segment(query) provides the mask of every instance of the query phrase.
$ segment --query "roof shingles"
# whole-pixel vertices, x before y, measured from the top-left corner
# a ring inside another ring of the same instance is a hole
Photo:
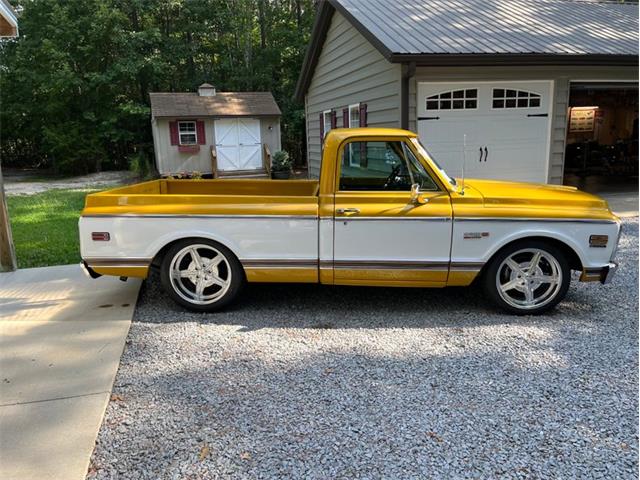
[[[200,96],[196,93],[150,93],[152,117],[222,117],[245,116],[280,116],[281,112],[272,94],[268,92],[219,92],[214,96]]]

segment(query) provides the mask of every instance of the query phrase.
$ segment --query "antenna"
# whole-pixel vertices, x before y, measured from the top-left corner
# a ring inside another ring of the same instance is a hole
[[[464,195],[465,183],[465,176],[466,154],[466,132],[463,136],[463,158],[462,169],[461,188],[460,195]]]

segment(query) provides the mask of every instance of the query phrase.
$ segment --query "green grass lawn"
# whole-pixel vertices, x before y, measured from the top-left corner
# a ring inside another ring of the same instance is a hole
[[[86,194],[96,190],[54,190],[32,195],[20,195],[7,197],[7,202],[19,268],[25,268],[76,263],[80,261],[78,230],[78,223],[79,215],[83,207]]]

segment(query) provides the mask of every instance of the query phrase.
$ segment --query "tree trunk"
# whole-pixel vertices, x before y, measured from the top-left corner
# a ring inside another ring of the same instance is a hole
[[[261,43],[261,48],[264,49],[266,48],[266,29],[265,6],[265,0],[258,0],[259,20],[260,35]]]
[[[301,26],[302,21],[301,2],[301,0],[295,0],[295,8],[296,16],[297,28],[300,32],[302,25]]]
[[[4,182],[0,165],[0,271],[14,271],[17,267],[17,263],[9,219],[8,211],[5,198],[4,189]]]

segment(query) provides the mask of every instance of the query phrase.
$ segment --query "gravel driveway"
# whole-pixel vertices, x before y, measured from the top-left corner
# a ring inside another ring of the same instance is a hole
[[[143,289],[88,478],[166,479],[263,478],[371,479],[446,478],[638,478],[638,218],[626,220],[618,258],[622,266],[612,285],[573,283],[567,298],[551,315],[533,318],[507,316],[489,309],[478,289],[419,290],[300,286],[250,286],[232,312],[207,315],[185,313],[169,301],[154,284]]]

